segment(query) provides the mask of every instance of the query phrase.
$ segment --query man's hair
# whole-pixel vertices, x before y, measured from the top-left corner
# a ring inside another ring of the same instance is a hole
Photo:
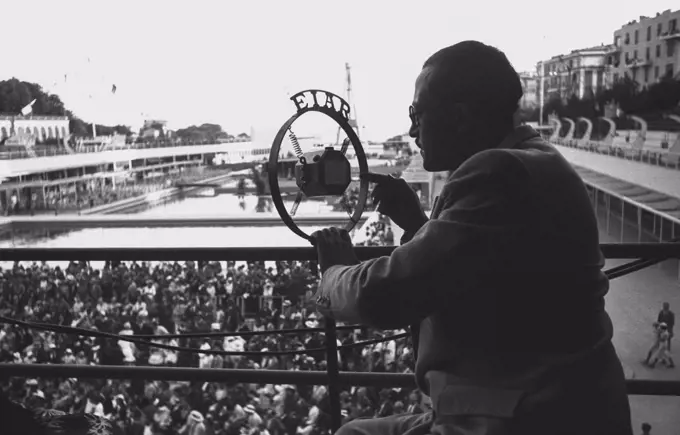
[[[432,67],[434,76],[433,80],[436,90],[434,97],[443,102],[464,103],[476,109],[477,112],[498,118],[509,118],[514,114],[523,95],[523,89],[521,81],[516,71],[503,52],[494,47],[475,41],[466,41],[441,49],[434,54],[424,63],[423,68]]]

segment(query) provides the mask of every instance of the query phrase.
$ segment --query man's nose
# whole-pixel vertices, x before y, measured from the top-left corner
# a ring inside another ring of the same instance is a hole
[[[411,122],[411,125],[408,133],[410,137],[414,138],[414,139],[418,137],[419,133],[419,129],[414,122]]]

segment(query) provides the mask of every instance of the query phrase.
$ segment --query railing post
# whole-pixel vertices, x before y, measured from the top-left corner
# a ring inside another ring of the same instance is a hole
[[[330,409],[331,419],[331,427],[334,434],[341,427],[341,413],[339,375],[339,366],[336,327],[335,320],[326,317],[325,322],[325,332],[327,359],[327,370],[329,382],[328,389]]]

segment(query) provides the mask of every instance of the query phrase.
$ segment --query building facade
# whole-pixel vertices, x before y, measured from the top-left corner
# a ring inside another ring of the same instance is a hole
[[[624,77],[630,77],[642,86],[654,83],[666,76],[673,77],[678,77],[680,70],[680,10],[675,11],[667,10],[652,17],[641,16],[638,20],[631,21],[614,32],[614,44],[612,50],[608,55],[607,60],[612,82]]]
[[[575,50],[567,54],[555,56],[548,60],[540,62],[537,66],[539,85],[539,98],[546,102],[551,96],[558,96],[565,101],[574,95],[580,98],[584,98],[595,95],[600,90],[607,86],[607,68],[606,64],[607,56],[612,50],[612,46],[603,45]]]
[[[0,115],[0,141],[15,135],[20,136],[34,136],[36,141],[41,142],[47,139],[63,139],[69,135],[69,121],[68,117],[51,116],[40,116],[4,115]]]
[[[522,98],[520,102],[520,108],[526,109],[530,109],[538,107],[539,101],[539,79],[536,73],[529,72],[521,72],[519,75],[524,90]]]

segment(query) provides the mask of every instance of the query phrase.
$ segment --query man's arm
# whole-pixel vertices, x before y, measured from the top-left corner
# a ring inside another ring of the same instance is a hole
[[[384,329],[400,328],[417,322],[427,317],[473,286],[474,281],[499,262],[488,254],[507,251],[507,244],[517,238],[519,225],[531,225],[524,217],[523,199],[528,193],[528,174],[514,157],[506,153],[490,153],[484,158],[474,158],[447,183],[440,198],[444,202],[438,219],[428,221],[414,236],[411,241],[395,249],[391,255],[366,261],[354,266],[332,266],[323,274],[317,295],[320,312],[341,321],[361,323]]]

